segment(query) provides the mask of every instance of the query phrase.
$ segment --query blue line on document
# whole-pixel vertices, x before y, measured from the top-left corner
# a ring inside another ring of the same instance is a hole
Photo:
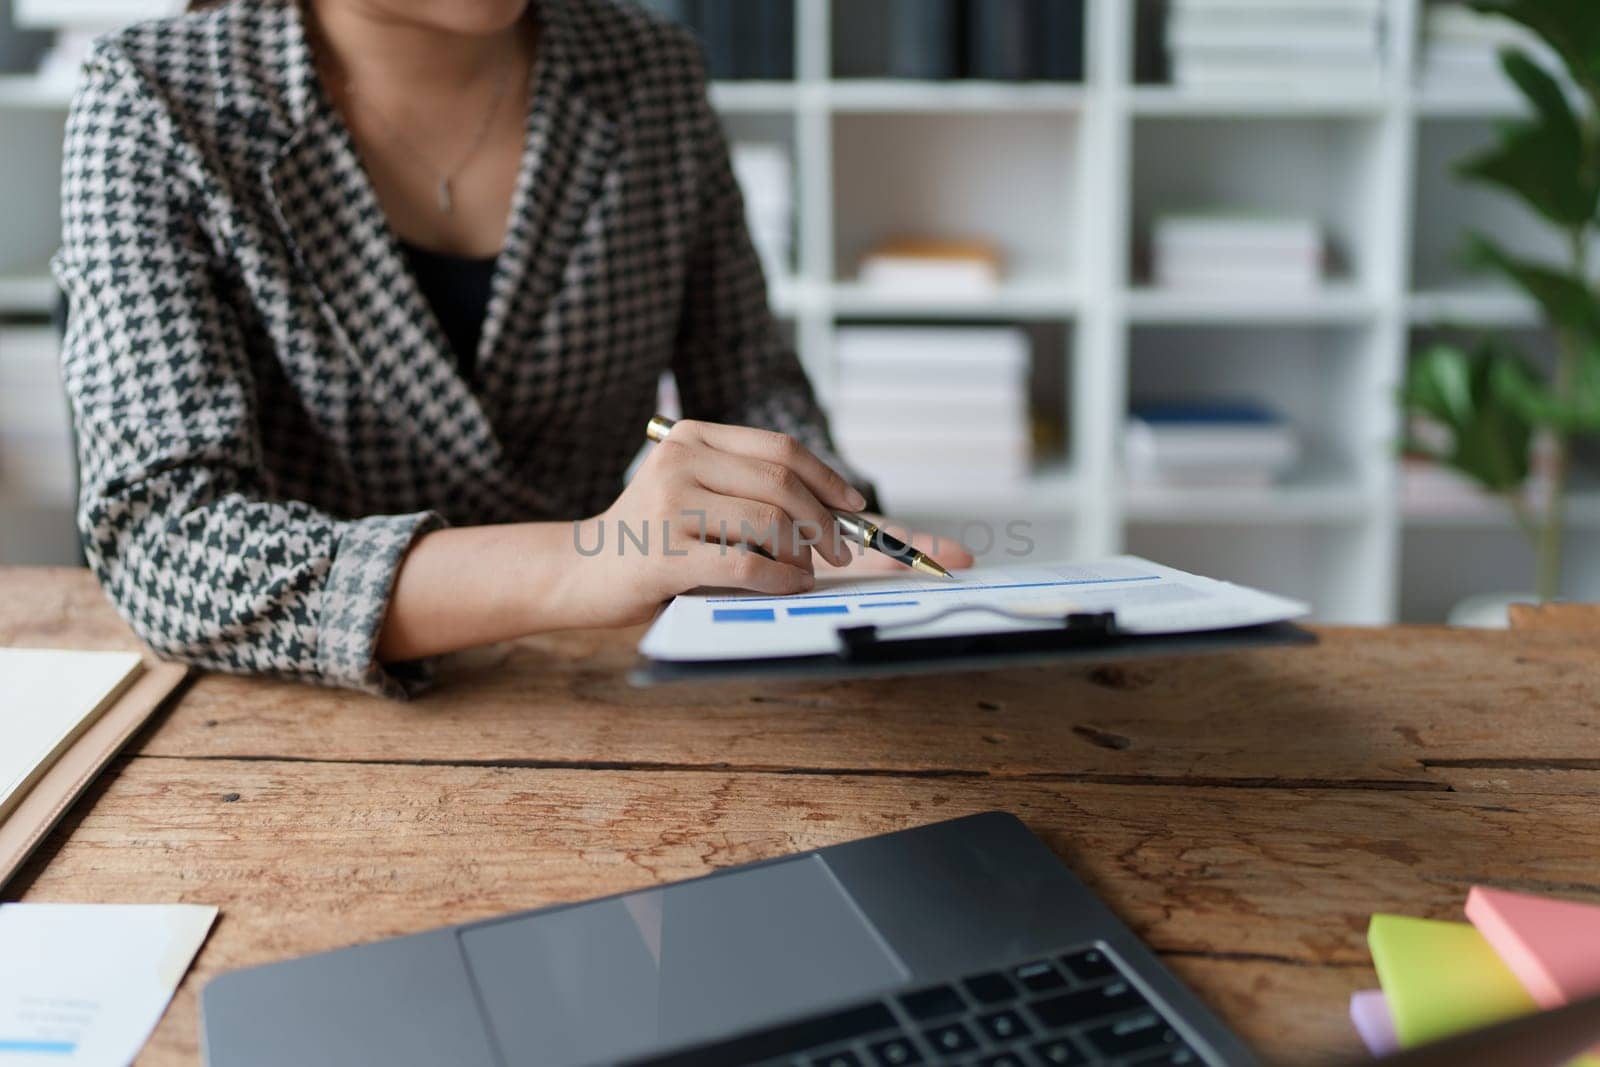
[[[792,616],[847,614],[849,609],[846,604],[828,604],[824,605],[810,605],[787,608],[787,615]]]
[[[1042,581],[979,585],[970,584],[954,585],[930,585],[912,590],[906,588],[849,592],[821,592],[780,597],[766,596],[707,597],[707,603],[756,603],[784,600],[861,598],[883,596],[902,596],[912,591],[920,596],[937,593],[973,592],[1029,588],[1074,587],[1156,581],[1161,580],[1161,575],[1137,575],[1128,577]]]

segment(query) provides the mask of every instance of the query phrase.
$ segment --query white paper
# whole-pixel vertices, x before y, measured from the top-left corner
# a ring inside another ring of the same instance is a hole
[[[189,905],[40,904],[0,904],[0,1067],[123,1067],[134,1059],[156,1025],[218,914],[215,907]]]
[[[675,598],[644,637],[639,650],[647,656],[664,661],[706,661],[830,654],[839,650],[838,629],[845,626],[894,624],[893,639],[981,632],[1021,631],[1055,625],[1070,612],[1115,612],[1119,631],[1136,634],[1186,633],[1280,622],[1308,614],[1308,604],[1191,574],[1128,555],[1091,563],[1035,565],[968,571],[953,581],[915,576],[843,581],[820,580],[813,592],[785,597],[738,594],[685,595]],[[932,620],[952,608],[968,609]],[[982,609],[1004,609],[1006,616]]]
[[[134,652],[87,652],[32,649],[0,648],[0,819],[4,817],[68,745],[101,714],[141,666],[141,656]]]

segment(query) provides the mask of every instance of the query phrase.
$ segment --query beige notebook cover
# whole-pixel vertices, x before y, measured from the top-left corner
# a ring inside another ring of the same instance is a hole
[[[55,758],[10,800],[10,812],[0,816],[0,888],[9,880],[98,773],[176,689],[188,674],[188,668],[178,664],[155,663],[130,673],[119,693],[60,748]]]

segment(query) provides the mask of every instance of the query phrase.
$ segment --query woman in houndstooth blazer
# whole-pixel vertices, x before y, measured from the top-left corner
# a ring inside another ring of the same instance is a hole
[[[790,532],[812,521],[832,532],[826,509],[864,506],[832,457],[823,417],[771,315],[697,49],[683,33],[615,0],[235,0],[203,11],[137,26],[102,40],[69,118],[64,183],[64,243],[54,267],[71,306],[63,369],[80,436],[80,530],[96,575],[131,625],[162,654],[225,670],[267,672],[402,696],[428,679],[428,656],[539,630],[638,621],[671,594],[706,583],[788,592],[810,587],[812,552],[802,543],[767,543],[772,559],[704,543],[721,523]],[[403,241],[490,260],[476,350],[460,358],[412,271]],[[664,371],[673,371],[688,415],[624,490],[623,481]],[[705,512],[669,531],[676,552],[584,554],[607,524],[672,518]],[[850,558],[825,536],[817,552],[838,565]],[[598,520],[576,539],[573,519]]]

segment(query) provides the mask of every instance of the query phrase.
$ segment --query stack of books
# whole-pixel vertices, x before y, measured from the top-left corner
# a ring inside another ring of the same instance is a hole
[[[1160,217],[1152,225],[1151,246],[1152,281],[1158,286],[1189,290],[1240,290],[1298,294],[1313,292],[1322,285],[1327,252],[1322,230],[1314,219],[1221,214]]]
[[[830,420],[838,444],[848,459],[874,480],[887,502],[896,494],[949,494],[953,501],[961,492],[1017,484],[1028,478],[1032,456],[1028,395],[1030,343],[1024,330],[1008,327],[909,327],[863,326],[842,328],[836,333],[837,389]]]
[[[1487,90],[1509,94],[1512,87],[1501,71],[1499,53],[1504,48],[1518,48],[1530,53],[1548,69],[1562,70],[1562,64],[1549,47],[1520,25],[1498,16],[1478,13],[1463,3],[1429,3],[1423,17],[1422,48],[1420,84],[1424,92],[1444,96],[1483,97]]]
[[[1383,0],[1172,0],[1165,36],[1173,83],[1181,88],[1205,91],[1340,93],[1371,91],[1380,87],[1384,68]]]
[[[959,241],[928,239],[898,239],[881,243],[863,257],[858,276],[863,285],[885,292],[928,297],[956,298],[982,296],[993,293],[1000,281],[1002,257],[998,247],[988,241]]]
[[[1125,463],[1129,485],[1144,489],[1264,489],[1278,482],[1301,458],[1301,444],[1292,426],[1271,410],[1255,403],[1206,401],[1187,403],[1153,403],[1134,406],[1125,428]]]
[[[71,431],[67,404],[60,378],[59,348],[54,330],[48,327],[20,328],[5,329],[0,337],[0,491],[10,499],[40,506],[66,506],[71,504],[75,480]]]
[[[733,145],[731,151],[732,165],[745,202],[747,225],[769,283],[786,278],[793,274],[794,194],[793,168],[789,149],[780,143],[741,142]]]

